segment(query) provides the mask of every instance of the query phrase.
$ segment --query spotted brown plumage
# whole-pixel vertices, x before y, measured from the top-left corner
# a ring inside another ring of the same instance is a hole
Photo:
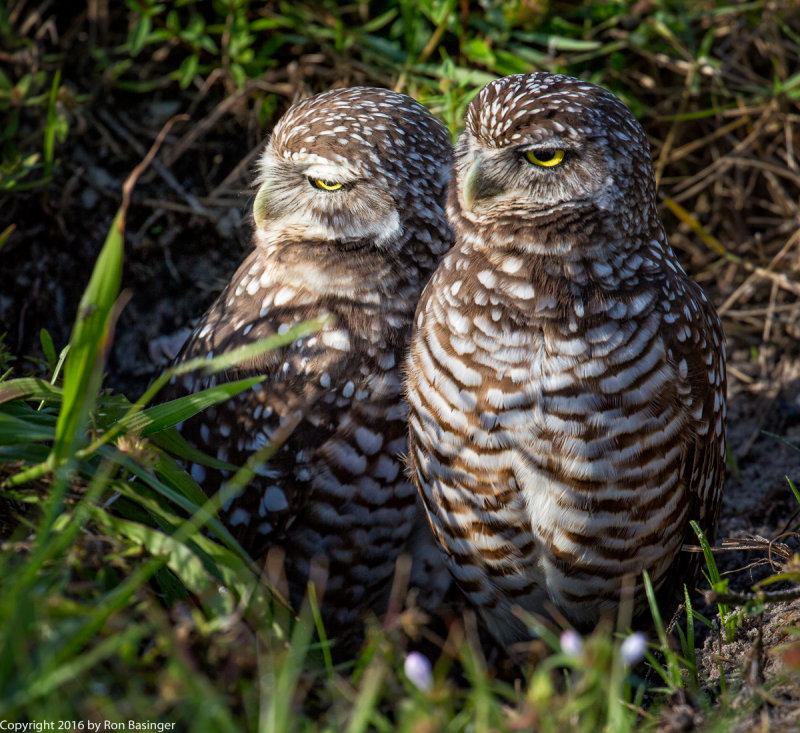
[[[312,560],[328,566],[323,608],[328,634],[347,632],[366,608],[379,610],[399,554],[405,547],[421,512],[414,488],[404,473],[401,454],[407,451],[406,414],[400,371],[409,339],[412,317],[421,290],[452,239],[444,214],[444,198],[452,151],[447,130],[413,99],[384,89],[355,88],[330,91],[296,103],[279,121],[259,162],[260,174],[254,205],[254,248],[184,345],[178,360],[221,353],[328,313],[335,320],[322,331],[226,374],[225,380],[266,373],[265,382],[184,424],[182,434],[203,451],[238,466],[300,415],[299,423],[276,456],[263,466],[243,494],[224,507],[222,518],[254,558],[274,547],[282,548],[292,604],[297,608],[305,593]],[[229,475],[195,464],[190,471],[209,494],[217,491]],[[175,391],[197,391],[215,380],[191,376],[174,386]]]
[[[466,129],[457,143],[447,212],[457,238],[424,291],[417,311],[406,377],[410,411],[410,464],[433,529],[457,581],[496,637],[506,644],[527,636],[511,609],[514,605],[545,614],[550,603],[573,624],[585,627],[616,611],[625,578],[636,579],[635,608],[642,611],[641,572],[646,569],[657,588],[684,566],[681,544],[694,537],[687,523],[694,518],[711,536],[719,510],[724,470],[726,389],[724,337],[716,312],[699,287],[687,277],[670,248],[656,208],[655,184],[646,136],[628,109],[612,94],[592,84],[564,76],[538,73],[505,77],[486,86],[467,109]]]

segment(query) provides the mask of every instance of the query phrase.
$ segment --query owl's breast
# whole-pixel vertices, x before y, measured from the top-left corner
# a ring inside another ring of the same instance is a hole
[[[686,455],[688,415],[680,396],[687,388],[664,338],[662,315],[645,296],[600,305],[587,301],[569,315],[546,297],[522,316],[503,307],[503,294],[490,291],[497,283],[486,274],[486,291],[474,289],[485,308],[453,307],[464,287],[473,301],[469,283],[453,284],[441,297],[428,299],[413,342],[412,362],[421,368],[411,377],[412,458],[435,530],[454,554],[459,582],[468,586],[476,563],[486,570],[494,588],[521,601],[540,597],[540,586],[573,619],[586,622],[603,604],[583,605],[582,599],[608,599],[609,609],[616,603],[623,576],[639,577],[643,567],[657,580],[672,562],[683,532],[676,530],[685,520],[686,490],[683,468]]]

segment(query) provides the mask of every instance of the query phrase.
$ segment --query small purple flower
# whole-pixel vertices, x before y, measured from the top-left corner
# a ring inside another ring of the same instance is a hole
[[[571,629],[565,629],[560,636],[560,642],[562,651],[567,654],[573,656],[581,656],[583,649],[583,644],[581,636],[575,631]]]
[[[620,651],[623,661],[628,666],[633,666],[644,658],[647,647],[647,641],[646,636],[643,632],[635,631],[621,643]]]
[[[418,652],[410,652],[406,658],[404,664],[404,673],[413,684],[419,689],[425,692],[429,692],[433,686],[433,675],[430,661],[422,654]]]

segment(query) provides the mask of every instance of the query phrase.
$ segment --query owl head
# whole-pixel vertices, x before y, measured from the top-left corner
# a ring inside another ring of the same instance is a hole
[[[628,108],[614,95],[593,84],[562,75],[537,73],[504,77],[487,85],[471,103],[466,114],[466,127],[457,144],[449,202],[451,216],[471,225],[497,227],[519,241],[527,236],[535,239],[555,221],[562,234],[598,226],[628,232],[639,220],[654,217],[655,186],[648,144],[643,130]]]
[[[293,236],[305,242],[320,241],[390,246],[403,230],[406,219],[425,207],[442,205],[453,152],[448,131],[417,102],[406,95],[379,88],[357,87],[329,91],[295,103],[277,123],[259,163],[258,189],[253,206],[257,237],[269,239],[270,235]]]

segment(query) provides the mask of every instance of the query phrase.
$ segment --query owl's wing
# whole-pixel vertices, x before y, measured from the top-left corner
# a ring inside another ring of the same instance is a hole
[[[201,451],[240,467],[256,451],[272,442],[282,445],[266,464],[255,466],[256,475],[240,497],[223,505],[222,518],[255,558],[266,546],[279,542],[285,530],[307,503],[312,492],[313,448],[325,442],[337,428],[333,413],[313,409],[319,400],[327,396],[331,373],[343,368],[348,353],[317,348],[313,335],[268,353],[251,362],[210,377],[194,372],[173,383],[165,397],[172,398],[236,379],[264,375],[266,380],[185,422],[180,428],[182,436]],[[322,315],[294,296],[298,294],[280,283],[273,283],[258,260],[258,250],[248,257],[184,344],[177,361],[223,353],[283,331],[298,323]],[[209,495],[221,489],[230,473],[193,463],[189,471]]]
[[[687,462],[686,469],[691,471],[689,484],[692,498],[696,505],[694,515],[712,542],[720,509],[725,468],[725,430],[727,382],[726,377],[724,336],[718,316],[699,287],[690,281],[686,289],[692,296],[689,308],[692,315],[684,332],[688,332],[688,338],[680,344],[690,369],[690,382],[692,386],[692,404],[697,436],[693,459]]]
[[[687,520],[696,520],[710,542],[714,542],[716,526],[720,510],[725,470],[726,381],[724,336],[718,316],[700,288],[693,282],[684,279],[685,296],[683,314],[671,327],[675,331],[669,339],[672,355],[678,374],[684,378],[680,392],[683,400],[683,407],[689,418],[683,466],[683,481],[688,490],[689,503]],[[691,552],[680,552],[673,575],[680,591],[684,582],[691,588],[702,555]],[[698,545],[697,535],[687,523],[684,541],[687,545]]]

